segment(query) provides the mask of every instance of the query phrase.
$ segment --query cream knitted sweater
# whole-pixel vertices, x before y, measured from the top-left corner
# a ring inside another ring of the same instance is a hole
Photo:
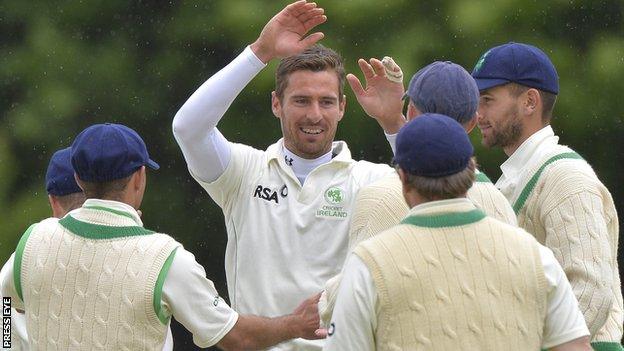
[[[567,153],[575,157],[573,151],[567,147],[559,145],[541,159],[535,168],[528,172],[525,180],[519,184],[523,187],[523,192],[514,203],[514,207],[517,211],[519,225],[534,235],[538,241],[551,249],[567,275],[592,336],[592,342],[619,342],[623,334],[623,304],[617,260],[618,239],[619,233],[617,213],[610,193],[600,181],[589,164],[581,158],[565,158],[554,161],[543,168],[541,174],[535,176],[545,163],[554,156]]]
[[[51,218],[34,225],[24,234],[17,248],[14,272],[17,292],[24,303],[29,334],[29,343],[32,350],[58,349],[63,350],[160,350],[166,337],[168,320],[159,316],[160,298],[157,282],[163,266],[175,249],[180,246],[172,237],[147,230],[140,226],[127,214],[104,208],[88,208],[84,207],[71,212],[62,219]]]
[[[375,339],[378,350],[426,349],[435,350],[539,350],[542,343],[547,301],[546,284],[537,241],[529,234],[520,229],[485,216],[479,209],[456,211],[439,214],[423,214],[409,216],[398,225],[358,245],[353,251],[368,267],[379,296],[379,307]]]
[[[355,205],[349,231],[349,252],[361,242],[397,224],[407,215],[409,208],[403,196],[402,187],[398,174],[393,173],[361,189],[356,196]],[[484,173],[478,172],[476,181],[473,186],[468,192],[467,197],[489,216],[515,226],[517,224],[515,214],[508,201],[487,177]],[[327,281],[319,306],[319,312],[324,326],[329,323],[337,295],[340,278],[340,274]]]

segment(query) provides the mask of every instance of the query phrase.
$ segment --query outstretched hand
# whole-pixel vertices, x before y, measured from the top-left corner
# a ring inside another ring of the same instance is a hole
[[[359,79],[354,74],[348,74],[347,77],[348,82],[355,94],[357,100],[368,115],[377,120],[387,134],[395,134],[405,122],[403,114],[403,101],[404,89],[402,81],[402,75],[397,79],[401,71],[399,66],[388,68],[389,72],[386,72],[383,62],[372,57],[369,62],[363,59],[358,59],[358,64],[364,75],[366,87],[365,89]],[[386,73],[392,76],[389,78]]]
[[[317,304],[322,293],[319,293],[305,300],[293,311],[292,315],[296,317],[300,330],[297,334],[300,337],[306,339],[321,339],[327,336],[326,330],[320,327],[320,322]]]
[[[316,3],[309,3],[305,0],[300,0],[287,6],[277,14],[266,24],[257,40],[251,46],[251,48],[258,58],[265,63],[274,58],[281,58],[298,54],[313,45],[324,37],[323,32],[316,32],[304,37],[311,29],[326,21],[327,19],[322,8],[318,8]]]

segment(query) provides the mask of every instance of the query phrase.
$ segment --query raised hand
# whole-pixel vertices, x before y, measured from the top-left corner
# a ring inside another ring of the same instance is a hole
[[[323,32],[316,32],[304,37],[311,29],[326,21],[327,19],[322,8],[317,7],[317,3],[309,3],[305,0],[300,0],[287,6],[277,14],[266,24],[257,40],[251,46],[251,48],[261,61],[266,63],[274,58],[281,58],[298,54],[313,45],[324,37]]]
[[[402,76],[400,68],[392,61],[388,61],[388,68],[386,69],[381,61],[372,57],[369,62],[363,59],[358,59],[358,64],[364,75],[366,87],[365,89],[359,79],[354,74],[348,74],[347,79],[359,103],[367,114],[378,121],[386,133],[395,135],[405,122],[403,114],[403,101],[404,89],[402,81]]]

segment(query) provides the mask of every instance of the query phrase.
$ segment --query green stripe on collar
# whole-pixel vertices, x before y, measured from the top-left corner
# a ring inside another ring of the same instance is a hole
[[[493,183],[492,182],[487,176],[485,173],[479,172],[481,173],[477,173],[475,177],[475,182],[489,183]]]
[[[594,350],[599,351],[623,351],[624,349],[624,348],[620,343],[616,342],[592,342],[591,345]]]
[[[476,209],[466,212],[451,213],[436,215],[415,215],[409,216],[400,222],[403,224],[408,224],[422,227],[435,228],[459,226],[477,222],[486,217],[485,213],[478,209]]]
[[[66,229],[79,236],[91,239],[107,239],[125,237],[153,234],[155,232],[139,226],[120,226],[120,227],[95,224],[80,221],[68,215],[59,220],[59,224],[66,228]]]
[[[136,220],[134,216],[133,216],[129,213],[122,211],[117,210],[101,206],[84,206],[81,208],[99,210],[104,211],[123,216],[127,217],[131,219]]]
[[[529,196],[538,182],[539,178],[547,166],[556,161],[563,159],[583,159],[580,155],[575,152],[568,152],[553,156],[544,163],[530,179],[525,186],[520,195],[516,201],[513,205],[513,209],[516,214],[518,214],[525,204]]]

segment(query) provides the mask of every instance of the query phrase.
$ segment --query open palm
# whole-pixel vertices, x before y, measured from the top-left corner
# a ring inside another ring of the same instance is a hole
[[[263,29],[257,41],[251,47],[261,60],[267,62],[273,58],[281,58],[297,54],[316,43],[323,38],[323,34],[319,32],[314,33],[306,37],[304,37],[311,29],[326,21],[326,17],[322,8],[318,8],[315,3],[308,3],[304,0],[301,0],[289,5],[272,18]]]

